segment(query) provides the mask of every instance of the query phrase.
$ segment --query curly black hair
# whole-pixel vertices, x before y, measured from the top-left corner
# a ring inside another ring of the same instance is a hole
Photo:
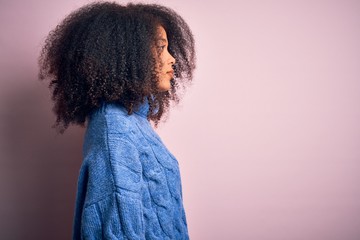
[[[147,117],[157,125],[160,120],[168,111],[171,101],[178,103],[180,99],[179,93],[192,81],[195,64],[195,51],[193,34],[184,19],[171,9],[157,4],[136,4],[130,3],[124,6],[114,2],[94,2],[80,8],[69,15],[47,36],[39,58],[39,80],[47,79],[54,103],[53,110],[57,117],[54,127],[63,133],[70,124],[84,125],[89,114],[104,102],[117,102],[122,104],[131,115],[146,99],[150,106],[149,112]],[[162,92],[157,89],[158,78],[156,72],[156,63],[157,59],[152,50],[157,39],[157,30],[160,25],[164,28],[168,37],[169,52],[176,60],[174,67],[174,77],[169,91]]]

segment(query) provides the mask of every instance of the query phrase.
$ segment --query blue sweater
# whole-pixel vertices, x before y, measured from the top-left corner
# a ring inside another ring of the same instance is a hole
[[[147,102],[134,114],[128,115],[123,107],[117,104],[105,104],[91,115],[85,136],[83,152],[84,157],[79,176],[76,206],[73,228],[73,239],[189,239],[182,197],[181,181],[178,163],[174,156],[169,152],[153,129],[146,117],[149,108]]]

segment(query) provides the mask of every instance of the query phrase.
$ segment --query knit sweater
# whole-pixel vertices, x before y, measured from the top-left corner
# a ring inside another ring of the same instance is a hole
[[[104,104],[90,116],[84,140],[83,153],[84,158],[79,174],[75,213],[73,227],[73,239],[162,239],[189,239],[185,214],[183,205],[181,181],[178,163],[174,156],[169,152],[153,129],[146,117],[149,109],[148,103],[143,104],[135,113],[129,115],[123,106],[115,104]]]

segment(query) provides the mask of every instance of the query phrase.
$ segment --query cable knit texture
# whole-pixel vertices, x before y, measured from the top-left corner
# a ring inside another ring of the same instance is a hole
[[[75,215],[73,229],[73,239],[163,239],[189,239],[182,197],[181,182],[178,163],[174,156],[169,152],[153,129],[146,117],[149,108],[147,102],[134,114],[128,115],[125,109],[120,104],[105,104],[91,115],[85,136],[83,152],[84,157],[79,176]]]

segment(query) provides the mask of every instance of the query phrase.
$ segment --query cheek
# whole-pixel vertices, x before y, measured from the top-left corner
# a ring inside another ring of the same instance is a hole
[[[163,67],[164,66],[166,62],[166,58],[164,53],[162,53],[159,58],[160,66]]]
[[[161,53],[158,57],[156,61],[156,69],[158,73],[162,73],[164,67],[166,62],[166,58],[164,53]]]

